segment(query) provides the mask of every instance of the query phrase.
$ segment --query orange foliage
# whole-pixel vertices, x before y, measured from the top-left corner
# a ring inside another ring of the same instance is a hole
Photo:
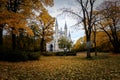
[[[48,14],[50,13],[46,12],[48,11],[44,9],[41,14],[37,17],[37,21],[38,19],[41,23],[41,29],[42,27],[40,35],[43,37],[45,37],[43,38],[47,41],[45,42],[48,42],[52,40],[52,37],[51,37],[53,34],[54,33],[53,30],[55,18],[51,17],[52,16]],[[43,33],[44,33],[44,34],[43,35]]]
[[[113,47],[111,45],[109,39],[109,38],[105,32],[103,31],[97,31],[96,34],[96,47],[101,48],[104,50],[108,50]],[[94,39],[93,33],[92,35],[92,39],[91,37],[92,43]],[[93,47],[94,47],[94,46],[93,45]]]
[[[24,0],[20,1],[20,3],[15,5],[19,6],[18,10],[16,11],[18,12],[13,12],[9,10],[8,10],[6,6],[7,6],[11,3],[7,0],[0,0],[0,24],[7,24],[8,26],[8,28],[14,28],[14,29],[13,33],[17,34],[19,33],[19,29],[22,29],[26,31],[28,35],[34,36],[32,35],[34,35],[32,31],[27,25],[28,25],[27,20],[27,18],[32,18],[34,14],[33,10],[41,10],[45,9],[43,5],[44,3],[47,7],[48,5],[51,6],[53,5],[53,0],[48,0],[50,1],[46,0],[41,1],[39,0]],[[13,0],[10,2],[14,4],[14,0]]]

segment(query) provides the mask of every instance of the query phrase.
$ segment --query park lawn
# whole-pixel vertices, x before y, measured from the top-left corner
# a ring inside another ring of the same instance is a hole
[[[120,80],[120,55],[109,55],[105,53],[99,53],[99,55],[98,57],[94,57],[92,58],[94,59],[90,60],[85,59],[85,54],[83,53],[76,56],[59,56],[41,57],[40,60],[36,61],[18,62],[6,62],[0,61],[0,80]]]

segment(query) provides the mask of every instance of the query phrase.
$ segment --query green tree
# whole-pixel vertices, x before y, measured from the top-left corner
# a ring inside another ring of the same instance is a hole
[[[58,44],[60,49],[64,49],[67,48],[65,49],[70,51],[72,46],[72,42],[64,37],[62,37],[58,40]]]

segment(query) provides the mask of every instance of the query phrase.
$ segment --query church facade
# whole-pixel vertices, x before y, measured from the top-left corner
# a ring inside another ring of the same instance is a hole
[[[64,37],[68,40],[73,41],[71,39],[71,35],[69,31],[68,33],[68,28],[66,23],[65,21],[64,30],[61,29],[63,28],[59,29],[59,28],[57,20],[56,20],[55,24],[55,28],[53,36],[52,35],[53,40],[50,42],[46,44],[46,50],[49,51],[55,52],[62,51],[64,50],[62,49],[60,49],[58,44],[60,44],[58,42],[61,37]]]

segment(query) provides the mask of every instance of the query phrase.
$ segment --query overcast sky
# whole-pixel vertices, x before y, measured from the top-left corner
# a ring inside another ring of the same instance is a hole
[[[81,28],[75,29],[73,28],[75,27],[69,27],[75,24],[76,22],[77,24],[77,20],[76,20],[71,17],[66,16],[62,15],[58,15],[62,13],[62,10],[60,9],[65,8],[69,8],[76,11],[79,10],[80,10],[80,5],[75,1],[77,0],[54,0],[54,6],[52,7],[48,7],[48,12],[49,12],[51,16],[56,17],[58,22],[59,28],[60,30],[60,28],[64,29],[64,27],[65,21],[66,21],[68,28],[71,33],[71,37],[74,42],[81,37],[85,36],[84,35],[84,30],[80,29]],[[100,4],[103,0],[97,0],[96,4],[94,5],[96,6]],[[82,29],[82,26],[81,27]]]

